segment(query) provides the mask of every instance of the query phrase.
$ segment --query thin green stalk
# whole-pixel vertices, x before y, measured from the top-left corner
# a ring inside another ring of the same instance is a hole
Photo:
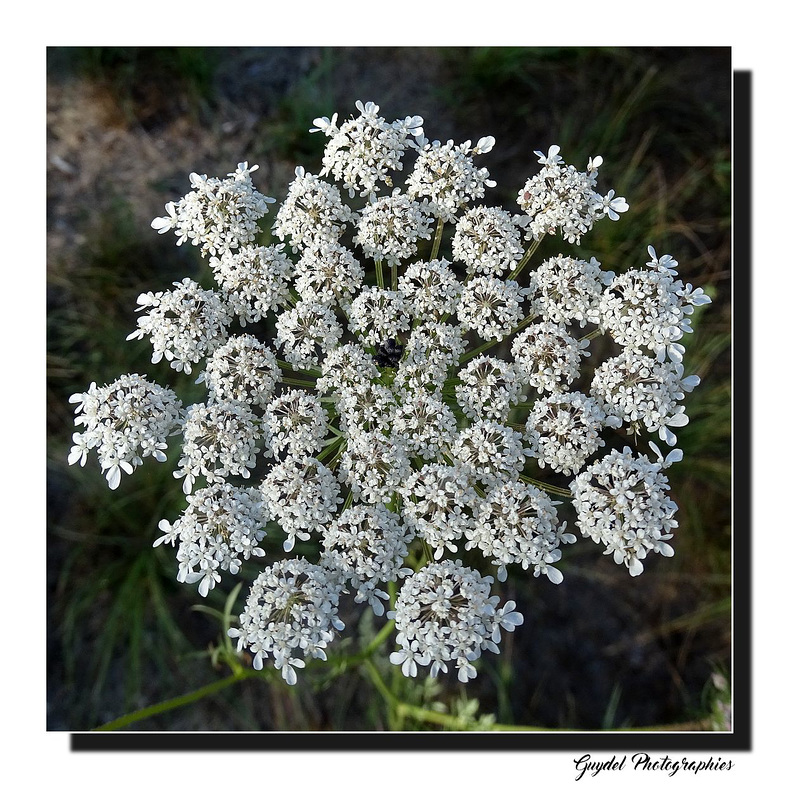
[[[391,287],[393,291],[397,291],[398,285],[397,263],[394,260],[391,266]]]
[[[376,277],[377,286],[382,289],[384,288],[384,284],[383,265],[381,259],[375,259]]]
[[[572,494],[570,491],[557,487],[545,482],[534,479],[526,475],[522,474],[518,477],[524,482],[535,486],[548,493],[567,498],[572,498]]]
[[[431,261],[436,260],[441,243],[444,224],[444,220],[439,218],[437,225],[431,250],[430,259]]]
[[[492,339],[478,346],[461,357],[459,361],[459,365],[463,365],[488,349],[498,344],[498,340]],[[529,324],[536,318],[536,314],[532,314],[525,318],[510,332],[509,336],[513,336]]]
[[[310,381],[298,379],[291,377],[284,376],[281,378],[281,382],[287,385],[292,386],[307,388],[316,388],[316,384],[315,381]]]
[[[464,355],[463,355],[459,361],[459,366],[464,364],[476,357],[494,345],[499,343],[495,340],[490,340],[475,348]]]
[[[599,328],[581,337],[581,341],[589,341],[601,335],[602,335],[603,331]]]
[[[316,457],[320,462],[324,464],[326,459],[339,449],[340,449],[342,442],[342,438],[338,436]]]
[[[363,651],[350,656],[345,656],[338,659],[334,658],[329,659],[328,662],[313,662],[308,666],[314,666],[325,663],[332,667],[342,668],[346,669],[360,664],[370,658],[389,637],[395,629],[395,624],[393,620],[389,620],[381,629]]]
[[[147,718],[196,702],[205,697],[218,692],[227,687],[251,676],[250,671],[242,670],[224,678],[214,682],[192,692],[143,708],[120,717],[94,729],[96,731],[115,731]]]
[[[392,692],[383,680],[374,664],[366,660],[365,665],[373,684],[384,699],[391,714],[397,716],[400,722],[406,717],[410,717],[418,721],[431,723],[453,730],[461,730],[465,728],[463,721],[452,715],[414,706],[399,700]],[[554,729],[535,727],[506,725],[495,723],[487,727],[479,725],[467,726],[467,730],[514,731],[548,731]]]
[[[544,238],[545,234],[542,234],[539,238],[533,241],[513,271],[508,276],[507,280],[515,280],[527,264]]]
[[[347,445],[346,441],[342,441],[338,449],[332,459],[325,465],[329,470],[333,470],[336,465],[346,449]]]
[[[277,365],[283,370],[294,372],[300,374],[310,375],[316,377],[320,377],[322,373],[319,370],[311,368],[302,368],[291,364],[283,360],[277,360]]]

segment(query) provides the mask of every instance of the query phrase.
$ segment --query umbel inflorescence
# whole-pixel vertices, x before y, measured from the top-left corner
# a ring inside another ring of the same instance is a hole
[[[564,253],[535,264],[532,255],[547,236],[577,245],[604,216],[616,221],[629,208],[624,198],[596,190],[601,157],[593,157],[583,171],[564,162],[556,145],[538,155],[538,168],[518,191],[516,212],[485,204],[485,189],[495,185],[479,162],[495,145],[492,136],[459,144],[427,140],[420,116],[387,122],[374,103],[358,103],[359,115],[337,125],[337,117],[315,119],[313,131],[328,137],[318,175],[299,167],[270,226],[277,243],[262,244],[263,221],[273,200],[257,191],[247,162],[222,180],[192,173],[190,192],[153,221],[153,228],[199,248],[215,281],[207,288],[187,277],[169,289],[139,295],[134,338],[150,340],[154,361],[199,378],[206,400],[185,407],[173,391],[135,373],[72,396],[79,427],[68,462],[84,464],[93,449],[112,490],[148,456],[165,462],[168,440],[178,449],[175,473],[187,498],[178,520],[161,520],[157,542],[176,547],[179,582],[195,583],[204,597],[246,560],[266,557],[265,539],[277,537],[286,557],[267,564],[253,584],[233,636],[259,669],[270,660],[290,684],[309,658],[325,659],[327,647],[344,627],[338,613],[343,596],[395,621],[397,649],[389,659],[411,678],[424,666],[435,676],[452,668],[463,682],[477,675],[474,662],[524,620],[514,603],[491,593],[513,567],[560,584],[562,548],[578,538],[558,516],[561,503],[573,503],[578,530],[636,576],[650,553],[671,556],[676,511],[665,471],[683,453],[609,448],[603,438],[615,430],[637,447],[655,435],[670,448],[688,419],[682,402],[700,378],[684,374],[682,337],[691,331],[691,312],[710,298],[678,279],[675,260],[648,247],[645,265],[618,272]],[[610,337],[613,352],[577,389],[595,337]]]

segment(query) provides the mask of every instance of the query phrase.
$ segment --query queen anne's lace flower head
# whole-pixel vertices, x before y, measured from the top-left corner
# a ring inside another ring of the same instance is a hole
[[[711,301],[700,289],[693,290],[675,278],[676,272],[671,268],[678,264],[669,254],[657,259],[654,249],[650,247],[651,260],[647,265],[650,269],[627,271],[614,278],[603,293],[598,310],[600,324],[621,347],[639,352],[650,350],[660,362],[666,359],[676,362],[682,361],[685,348],[678,343],[685,333],[692,333],[691,316],[695,307]]]
[[[224,482],[218,482],[199,490],[188,498],[188,506],[177,521],[171,524],[168,520],[161,520],[159,527],[163,534],[154,543],[154,547],[167,542],[173,545],[177,542],[178,582],[197,583],[199,594],[204,597],[221,581],[221,570],[237,575],[245,558],[265,556],[265,550],[257,545],[265,535],[264,527],[266,522],[260,496],[257,490],[249,488],[239,488]]]
[[[449,369],[457,364],[465,349],[466,343],[461,328],[447,323],[426,323],[413,329],[406,344],[404,358],[397,371],[394,386],[399,395],[404,396],[421,391],[426,391],[439,397]]]
[[[452,449],[452,457],[458,464],[471,470],[474,478],[490,485],[501,481],[517,479],[524,466],[526,453],[522,440],[522,434],[512,428],[493,421],[486,420],[477,422],[462,430]]]
[[[335,303],[346,307],[361,287],[364,279],[364,268],[361,264],[347,248],[335,241],[320,239],[304,250],[295,270],[295,285],[302,299],[309,302],[329,305]]]
[[[229,305],[213,290],[206,290],[188,277],[176,283],[173,291],[139,294],[137,311],[149,309],[147,313],[137,319],[137,329],[128,336],[128,340],[148,337],[153,347],[152,363],[158,364],[165,356],[173,369],[190,374],[192,367],[225,341],[227,328],[233,319],[233,314]]]
[[[77,404],[74,424],[85,427],[85,431],[73,434],[73,445],[68,458],[70,465],[79,462],[81,466],[85,466],[89,451],[96,450],[100,466],[111,489],[119,487],[122,471],[131,474],[135,468],[143,463],[142,458],[150,456],[161,462],[166,461],[167,438],[180,430],[183,417],[182,403],[171,389],[164,388],[137,374],[127,374],[100,388],[93,382],[86,392],[73,394],[68,401]]]
[[[514,365],[503,359],[490,356],[479,356],[469,362],[458,374],[459,382],[456,387],[456,397],[461,408],[467,417],[474,420],[487,419],[503,422],[507,420],[512,405],[523,402],[526,398],[519,372]]]
[[[349,311],[350,329],[363,343],[376,347],[390,338],[397,338],[401,332],[407,331],[410,326],[410,316],[403,293],[372,286],[363,289],[353,301]]]
[[[400,485],[410,470],[410,461],[402,439],[395,436],[388,436],[380,431],[373,431],[352,433],[342,454],[339,467],[339,479],[346,483],[352,492],[354,500],[367,504],[390,503],[396,487]]]
[[[177,478],[184,478],[183,489],[186,494],[190,493],[196,479],[202,475],[210,483],[235,475],[249,479],[251,470],[256,464],[256,457],[261,450],[262,435],[257,416],[244,403],[230,402],[195,404],[187,408],[183,436],[182,455],[173,474]]]
[[[415,677],[419,666],[429,666],[431,677],[448,670],[448,663],[454,662],[459,680],[465,682],[478,675],[473,663],[486,650],[499,653],[500,629],[511,631],[523,622],[522,615],[515,611],[515,603],[510,601],[498,609],[500,597],[490,595],[492,579],[464,566],[460,560],[428,564],[405,581],[398,595],[395,611],[388,614],[396,620],[398,650],[390,655],[391,662],[402,666],[403,675]]]
[[[327,413],[315,395],[302,389],[289,389],[273,399],[267,406],[263,419],[265,435],[272,452],[279,457],[284,455],[297,456],[319,452],[327,432],[329,421]]]
[[[360,246],[367,257],[373,259],[396,265],[402,261],[416,255],[419,240],[429,239],[432,232],[431,218],[420,203],[395,189],[392,194],[378,199],[364,208],[357,226],[355,241]]]
[[[536,150],[542,169],[528,180],[519,192],[518,203],[528,218],[528,237],[537,239],[560,232],[563,238],[570,243],[580,244],[581,237],[591,230],[595,222],[607,214],[612,221],[629,208],[624,197],[615,198],[613,189],[604,197],[595,191],[597,171],[602,159],[597,158],[590,160],[587,172],[581,172],[571,165],[565,164],[559,154],[560,148],[553,144],[546,155]]]
[[[658,432],[659,438],[673,447],[677,440],[671,428],[686,426],[689,420],[684,407],[678,403],[700,383],[699,377],[695,375],[683,377],[683,364],[669,361],[661,362],[652,357],[629,351],[625,352],[600,364],[595,371],[591,386],[592,393],[608,417],[630,423],[630,433],[637,434],[642,426],[650,433]]]
[[[334,574],[301,558],[277,562],[263,571],[254,581],[243,612],[239,618],[239,627],[229,628],[228,635],[237,639],[237,650],[249,649],[254,655],[253,667],[258,670],[262,669],[266,660],[271,657],[286,683],[293,686],[297,680],[296,670],[307,665],[304,660],[311,657],[326,660],[326,647],[335,638],[335,632],[343,630],[345,624],[338,618],[338,604],[342,586],[337,582]]]
[[[421,390],[405,394],[392,420],[392,431],[394,436],[402,439],[406,451],[409,455],[426,459],[436,459],[453,444],[457,436],[457,419],[448,405],[442,400]]]
[[[356,436],[359,432],[370,431],[386,432],[390,429],[397,410],[397,399],[389,387],[376,383],[360,383],[348,388],[343,388],[336,406],[342,427],[349,437]]]
[[[488,276],[478,276],[467,282],[460,297],[457,311],[459,320],[466,329],[475,331],[479,337],[485,340],[494,339],[501,342],[523,319],[523,302],[524,292],[515,281],[506,281]]]
[[[274,233],[283,241],[287,239],[294,250],[314,245],[317,240],[338,240],[344,232],[347,224],[353,221],[355,215],[343,202],[338,188],[314,175],[308,174],[303,167],[297,166],[295,173],[295,178],[289,186],[287,197],[278,210],[273,228]]]
[[[464,536],[465,532],[474,527],[474,509],[478,496],[473,486],[473,477],[470,469],[438,463],[427,463],[419,470],[413,472],[407,477],[400,490],[403,498],[402,513],[407,525],[433,548],[433,558],[440,559],[446,550],[453,553],[457,552],[456,542]]]
[[[166,206],[167,216],[155,218],[150,225],[161,234],[174,229],[178,246],[189,240],[193,245],[200,246],[203,253],[212,255],[240,247],[252,242],[261,230],[257,222],[266,214],[268,204],[276,201],[255,190],[250,174],[258,169],[257,165],[249,167],[246,161],[238,165],[237,170],[224,179],[212,178],[192,172],[188,178],[194,190],[176,202],[169,202]]]
[[[616,274],[602,270],[598,260],[559,253],[533,269],[532,256],[549,234],[577,244],[603,216],[615,221],[628,208],[625,199],[596,189],[600,157],[591,158],[584,172],[564,163],[557,145],[538,153],[540,169],[519,191],[519,215],[481,202],[492,185],[487,167],[474,164],[495,146],[490,135],[473,144],[426,139],[419,116],[387,121],[374,102],[357,102],[358,115],[338,125],[337,115],[313,120],[327,139],[319,175],[298,167],[270,230],[279,243],[265,245],[258,236],[270,199],[255,190],[246,161],[223,180],[192,173],[190,192],[151,224],[197,246],[215,283],[212,291],[187,277],[170,291],[140,294],[137,327],[128,339],[150,339],[153,361],[187,374],[197,367],[205,400],[184,408],[173,392],[134,374],[75,395],[77,431],[68,461],[83,465],[93,449],[112,489],[148,455],[165,462],[168,437],[183,434],[174,477],[182,478],[187,507],[174,523],[162,519],[157,543],[176,546],[178,581],[195,584],[202,597],[241,571],[247,559],[263,558],[277,546],[313,554],[274,562],[254,582],[238,625],[228,631],[258,670],[270,659],[290,685],[309,658],[325,659],[328,645],[343,627],[337,608],[343,592],[382,615],[393,598],[398,650],[389,659],[411,678],[424,665],[433,677],[454,667],[461,682],[476,677],[475,660],[523,621],[514,604],[490,595],[494,579],[462,564],[464,554],[505,580],[513,567],[560,584],[562,547],[575,541],[551,496],[572,497],[580,530],[636,575],[650,550],[669,555],[676,508],[663,473],[681,451],[649,457],[606,449],[602,430],[627,425],[627,434],[675,443],[674,429],[689,422],[681,401],[701,380],[682,371],[683,339],[695,308],[711,299],[677,278],[677,261],[650,248],[646,267]],[[594,338],[604,335],[613,355],[588,362]]]
[[[380,374],[372,356],[358,343],[347,343],[336,347],[330,351],[321,364],[321,377],[317,379],[316,387],[318,392],[322,394],[328,394],[335,398],[340,397],[343,390],[347,388],[369,383],[378,378]]]
[[[547,322],[542,322],[528,327],[513,340],[511,347],[511,353],[521,374],[527,382],[539,392],[553,392],[566,389],[580,374],[581,359],[589,355],[589,345],[587,341],[574,339],[563,325]]]
[[[531,444],[532,457],[537,459],[541,467],[548,467],[559,473],[570,474],[580,470],[588,457],[598,450],[604,443],[599,434],[605,425],[615,423],[617,427],[621,424],[618,418],[606,416],[594,399],[577,392],[565,393],[556,393],[541,398],[534,403],[526,422],[526,439]]]
[[[417,261],[407,266],[398,283],[400,291],[404,296],[408,310],[417,319],[439,320],[443,315],[455,314],[462,286],[446,259],[436,259],[431,261]]]
[[[282,348],[288,362],[299,368],[318,368],[322,359],[338,345],[344,331],[334,311],[325,304],[312,301],[301,301],[277,316],[275,344],[277,348]]]

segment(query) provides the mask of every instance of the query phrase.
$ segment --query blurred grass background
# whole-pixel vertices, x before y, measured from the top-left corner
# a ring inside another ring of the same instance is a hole
[[[272,669],[193,704],[134,724],[133,730],[345,730],[440,729],[435,714],[448,712],[465,728],[491,713],[498,724],[595,730],[640,727],[697,729],[718,724],[720,696],[727,697],[731,639],[730,50],[723,48],[49,48],[48,49],[48,729],[84,730],[219,679],[229,673],[209,656],[222,638],[219,619],[193,607],[202,602],[193,587],[177,585],[173,550],[151,548],[159,518],[177,518],[183,501],[170,464],[147,464],[110,493],[96,465],[67,468],[73,424],[70,394],[136,371],[174,387],[186,404],[202,398],[192,379],[150,362],[148,342],[125,342],[135,325],[135,299],[140,291],[166,289],[173,280],[204,275],[197,253],[153,232],[148,222],[187,190],[189,171],[223,176],[242,160],[262,165],[254,177],[258,189],[281,200],[297,164],[318,171],[325,139],[308,131],[315,116],[351,115],[356,99],[378,102],[386,119],[421,114],[429,138],[465,140],[493,134],[498,144],[483,162],[499,185],[486,198],[513,210],[518,189],[538,167],[533,151],[557,142],[565,159],[582,169],[590,156],[603,155],[599,189],[615,188],[632,206],[618,223],[599,224],[573,253],[596,256],[607,270],[644,266],[648,244],[677,258],[682,280],[704,287],[715,303],[696,312],[695,333],[687,338],[686,370],[703,378],[685,403],[692,423],[678,435],[686,457],[668,473],[679,510],[674,559],[649,558],[643,576],[633,580],[589,541],[566,549],[561,587],[514,572],[501,593],[516,600],[526,623],[504,641],[501,656],[483,655],[478,676],[466,689],[451,678],[410,683],[380,657],[371,676],[365,666],[342,661],[335,680],[326,670],[308,669],[297,687],[286,687]],[[344,609],[348,626],[334,652],[344,656],[358,652],[380,627],[379,620]],[[202,604],[221,610],[232,581]],[[426,720],[402,713],[415,704],[429,710]],[[543,259],[559,251],[549,240],[536,255]]]

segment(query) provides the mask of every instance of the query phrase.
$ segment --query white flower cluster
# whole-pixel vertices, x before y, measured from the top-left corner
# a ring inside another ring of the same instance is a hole
[[[354,243],[360,246],[367,257],[397,265],[403,260],[416,255],[419,240],[430,238],[432,231],[431,218],[422,205],[396,188],[392,195],[377,199],[363,210],[359,220]]]
[[[561,559],[560,543],[575,543],[576,537],[572,534],[565,533],[566,522],[559,523],[554,502],[542,490],[520,481],[497,483],[478,505],[476,524],[466,535],[468,540],[467,549],[476,547],[498,567],[498,580],[506,580],[508,565],[519,564],[525,569],[533,567],[535,576],[545,574],[554,583],[560,583],[563,579],[562,573],[551,565]]]
[[[668,542],[678,524],[674,517],[678,505],[666,495],[670,487],[662,469],[682,458],[682,451],[674,450],[664,460],[654,446],[659,461],[653,463],[645,455],[635,456],[627,445],[621,452],[615,450],[578,475],[570,485],[583,534],[606,547],[605,554],[612,555],[616,563],[625,565],[632,576],[640,575],[644,568],[642,562],[650,551],[672,557],[674,550]]]
[[[423,205],[435,218],[455,223],[457,214],[469,201],[484,197],[485,187],[493,187],[497,184],[488,177],[489,173],[486,168],[475,168],[471,156],[490,152],[495,142],[494,137],[483,137],[473,149],[469,140],[461,145],[455,145],[452,139],[443,144],[439,141],[427,142],[421,147],[412,172],[407,181],[409,197],[423,199]]]
[[[523,219],[520,215],[513,215],[499,207],[478,206],[465,211],[456,224],[452,242],[454,257],[467,266],[468,272],[498,276],[512,269],[524,254],[520,224]]]
[[[275,354],[257,338],[247,333],[229,337],[226,343],[217,348],[207,362],[206,368],[200,375],[197,382],[206,383],[210,401],[232,401],[254,406],[266,406],[270,401],[281,378],[281,373]]]
[[[398,649],[389,659],[412,678],[422,665],[434,676],[452,667],[463,682],[476,676],[476,660],[523,621],[514,604],[491,594],[491,585],[522,569],[560,584],[562,548],[578,538],[558,516],[559,498],[569,498],[577,511],[578,530],[637,575],[648,552],[670,556],[676,509],[663,472],[682,455],[678,449],[653,461],[623,444],[607,453],[606,441],[656,434],[671,447],[688,417],[682,401],[700,382],[696,375],[684,376],[682,336],[691,332],[690,314],[710,298],[677,279],[672,256],[652,257],[644,270],[602,271],[599,261],[560,254],[531,265],[536,248],[551,234],[576,244],[603,216],[615,220],[628,208],[624,198],[596,193],[599,156],[582,172],[564,162],[556,145],[539,157],[540,169],[519,190],[520,215],[491,204],[489,170],[472,162],[493,150],[493,136],[471,143],[428,141],[417,115],[387,122],[374,102],[358,103],[356,118],[319,117],[311,129],[328,137],[319,176],[299,167],[271,227],[280,244],[261,244],[257,236],[269,200],[254,190],[246,163],[222,181],[191,175],[192,191],[152,225],[200,248],[218,287],[208,290],[186,277],[173,291],[140,294],[138,328],[129,338],[150,338],[155,365],[165,357],[174,370],[190,373],[198,363],[207,398],[184,409],[174,393],[133,374],[73,397],[79,426],[68,461],[84,463],[93,448],[112,489],[148,455],[164,462],[167,437],[177,434],[181,444],[174,476],[182,480],[187,506],[174,524],[162,519],[157,543],[177,546],[178,581],[195,584],[202,596],[277,545],[288,557],[265,567],[255,581],[233,636],[260,670],[269,658],[291,684],[309,657],[321,659],[342,626],[337,610],[344,595],[374,611],[395,621]],[[614,353],[586,376],[594,338],[610,337]],[[464,555],[484,562],[489,576],[461,563]]]
[[[211,483],[236,475],[246,478],[250,478],[250,470],[256,466],[256,457],[261,449],[262,436],[258,418],[246,404],[228,401],[205,404],[193,404],[187,408],[183,428],[183,448],[173,477],[184,478],[183,487],[185,494],[190,494],[195,481],[202,476]]]
[[[226,330],[233,318],[230,306],[212,290],[206,290],[188,277],[179,282],[175,282],[176,289],[168,292],[144,293],[139,295],[137,311],[149,309],[148,313],[137,319],[138,328],[128,336],[128,340],[149,336],[153,349],[152,363],[157,364],[165,357],[169,359],[171,368],[190,374],[193,366],[211,353],[226,341]]]
[[[271,657],[287,683],[293,686],[297,680],[296,668],[305,667],[305,661],[298,655],[326,660],[326,647],[344,626],[338,615],[338,602],[342,587],[334,581],[332,572],[301,558],[278,561],[260,573],[254,581],[243,612],[239,618],[239,627],[228,630],[230,636],[237,639],[238,650],[248,649],[254,654],[253,667],[261,669],[266,659]]]
[[[154,542],[154,547],[166,542],[173,545],[179,540],[177,559],[179,565],[178,578],[179,582],[194,583],[199,582],[198,591],[204,597],[221,580],[220,569],[237,575],[243,562],[252,556],[263,557],[265,552],[258,544],[265,534],[263,529],[265,525],[261,495],[256,489],[248,488],[241,489],[224,482],[218,482],[199,490],[188,498],[188,506],[176,523],[172,524],[162,519],[158,528],[165,534]]]
[[[599,432],[606,426],[617,427],[621,424],[616,417],[605,414],[595,400],[578,392],[561,392],[540,398],[535,402],[526,422],[526,436],[531,445],[532,454],[542,468],[548,467],[554,471],[566,474],[578,472],[589,457],[604,444]]]
[[[431,676],[448,671],[448,662],[455,662],[459,680],[466,682],[478,674],[473,663],[485,649],[496,652],[501,636],[500,629],[511,631],[523,622],[522,614],[515,611],[515,603],[510,601],[498,609],[500,597],[489,595],[493,579],[463,565],[460,559],[429,564],[407,579],[399,593],[395,610],[391,613],[398,630],[397,642],[400,649],[389,657],[392,663],[401,665],[405,676],[417,676],[417,665],[430,667]]]
[[[389,594],[377,587],[382,584],[397,580],[412,574],[413,570],[402,565],[408,553],[407,546],[414,534],[401,523],[400,517],[382,504],[372,505],[357,505],[343,511],[338,519],[331,524],[323,536],[320,563],[337,575],[342,583],[350,583],[356,592],[355,602],[369,602],[376,614],[382,615],[385,609],[381,600],[390,600]]]
[[[194,190],[176,202],[168,202],[165,207],[168,216],[155,218],[151,226],[161,234],[174,229],[178,245],[188,242],[200,247],[203,253],[212,255],[236,249],[252,242],[261,230],[257,222],[266,214],[268,204],[276,201],[256,191],[250,174],[258,169],[257,165],[250,167],[245,161],[224,179],[212,178],[192,172],[188,178]]]
[[[574,321],[583,327],[589,322],[599,322],[598,307],[603,290],[615,277],[612,271],[601,271],[599,262],[593,258],[588,261],[560,255],[547,260],[532,273],[530,286],[531,306],[532,313],[549,322],[568,325]]]
[[[248,323],[257,322],[268,315],[270,311],[275,312],[287,305],[289,298],[289,280],[294,266],[284,251],[284,244],[266,247],[248,245],[236,251],[223,251],[219,257],[214,256],[209,259],[209,264],[233,315],[239,318],[242,327]]]
[[[475,331],[484,340],[494,339],[502,342],[523,319],[523,292],[515,281],[505,280],[489,276],[477,276],[466,283],[461,294],[457,311],[459,320],[465,328]]]
[[[602,162],[602,157],[591,158],[585,172],[581,172],[573,166],[564,163],[558,145],[552,145],[546,155],[536,150],[542,169],[525,184],[518,194],[518,203],[528,217],[526,237],[536,239],[547,234],[552,235],[559,231],[566,242],[579,244],[582,236],[591,230],[595,222],[606,215],[613,220],[618,220],[619,214],[629,209],[623,197],[615,198],[613,189],[603,197],[595,191],[598,169]]]
[[[312,533],[324,532],[334,519],[341,497],[339,485],[330,469],[315,458],[306,455],[288,459],[274,465],[260,486],[266,513],[269,519],[277,521],[287,536],[283,548],[288,552],[294,548],[295,538],[308,541]]]
[[[167,438],[180,431],[183,414],[182,403],[171,389],[162,387],[135,373],[122,376],[108,385],[99,388],[93,382],[86,392],[73,394],[68,402],[77,404],[74,424],[85,427],[86,431],[73,433],[73,446],[67,459],[70,464],[79,463],[84,467],[90,450],[96,450],[101,468],[111,489],[119,487],[122,471],[130,474],[143,462],[141,457],[152,456],[158,461],[166,461]]]
[[[392,186],[391,172],[402,169],[402,158],[408,146],[412,144],[411,137],[422,137],[422,117],[414,116],[388,123],[379,115],[380,107],[374,103],[357,101],[356,106],[360,113],[359,117],[346,121],[338,128],[336,124],[339,115],[334,114],[332,119],[321,117],[314,120],[315,128],[310,128],[311,132],[323,131],[330,139],[324,151],[322,175],[332,174],[335,180],[341,181],[352,197],[358,192],[360,196],[367,196],[373,202],[381,184]]]
[[[604,291],[598,308],[599,322],[622,347],[639,352],[644,349],[653,352],[659,361],[670,360],[679,363],[686,349],[678,343],[684,334],[692,332],[690,317],[695,307],[712,302],[702,291],[675,279],[677,262],[669,254],[658,258],[652,246],[647,249],[651,257],[647,270],[630,270],[615,277]]]

